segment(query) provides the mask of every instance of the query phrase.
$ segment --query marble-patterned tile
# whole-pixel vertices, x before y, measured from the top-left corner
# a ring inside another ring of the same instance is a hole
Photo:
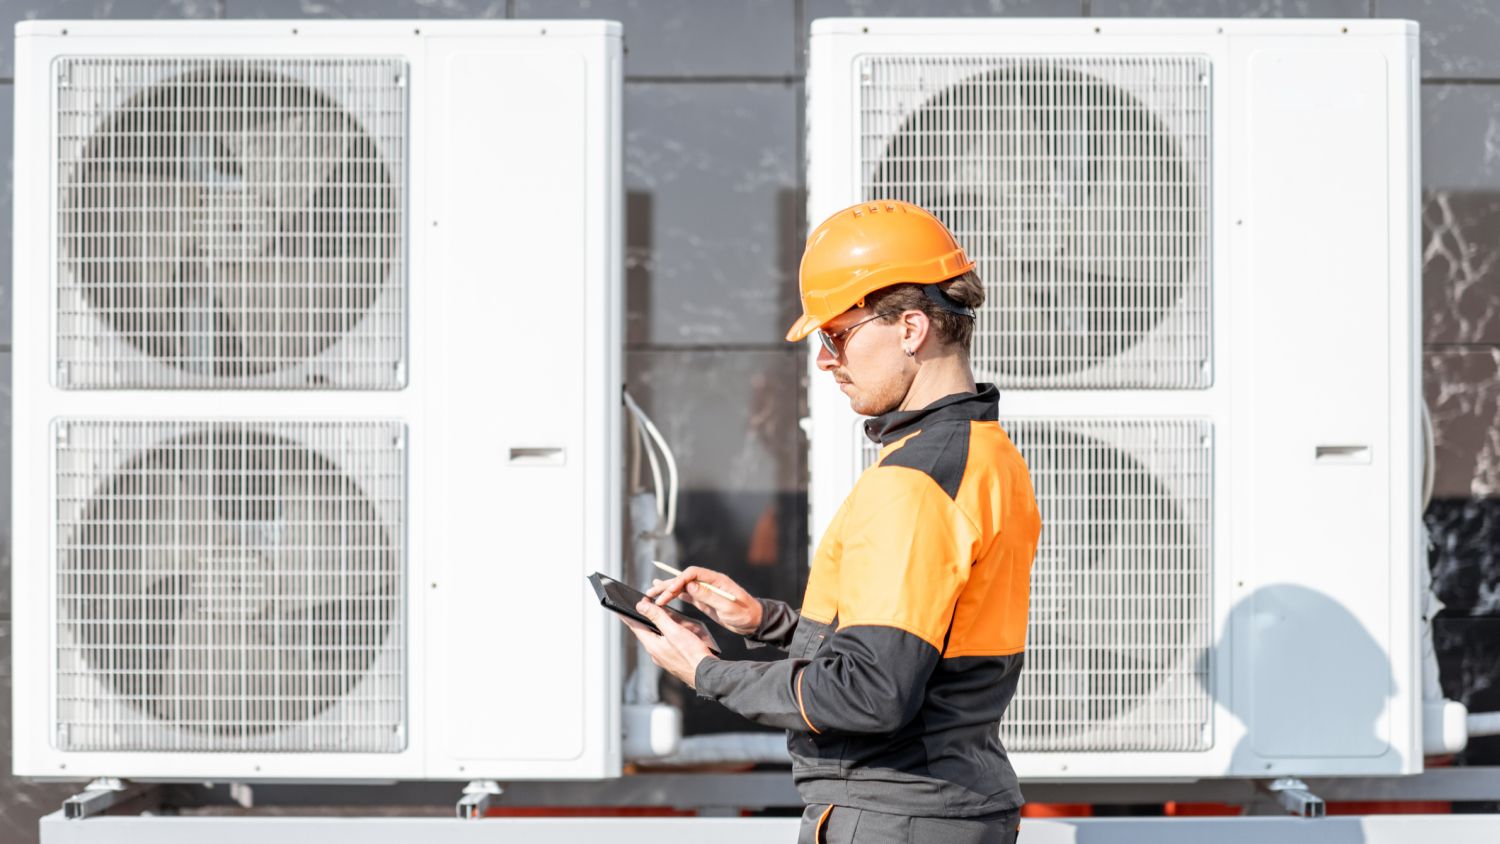
[[[1435,498],[1429,505],[1424,519],[1429,539],[1428,560],[1434,594],[1450,613],[1491,615],[1500,620],[1500,497],[1478,498]],[[1500,676],[1500,662],[1494,662],[1491,669]]]
[[[1369,15],[1368,0],[1091,0],[1091,14],[1095,17],[1258,17],[1363,18]]]
[[[1426,193],[1423,211],[1423,337],[1427,344],[1500,344],[1500,192],[1437,191]]]
[[[20,21],[40,18],[47,19],[141,19],[214,18],[219,12],[218,0],[2,0],[0,4],[0,77],[8,78],[14,76],[14,24]]]
[[[1438,660],[1440,680],[1445,697],[1461,702],[1472,712],[1500,712],[1500,615],[1471,615],[1446,610],[1433,620],[1433,641]],[[1500,737],[1471,738],[1467,748],[1454,760],[1461,766],[1500,765]],[[1500,540],[1500,536],[1492,535],[1492,539]]]
[[[1433,422],[1436,459],[1433,499],[1462,499],[1472,497],[1500,497],[1500,350],[1500,349],[1491,346],[1431,349],[1424,354],[1424,391]]]
[[[318,18],[382,19],[503,18],[507,15],[507,0],[223,0],[225,18],[285,19]]]
[[[11,689],[14,681],[11,668],[11,626],[9,620],[0,620],[0,841],[18,844],[33,844],[39,840],[38,820],[43,816],[58,810],[65,799],[81,790],[78,784],[45,784],[14,776],[11,772],[12,724]]]
[[[803,245],[801,171],[797,153],[797,115],[802,106],[801,85],[723,83],[651,83],[627,83],[625,97],[625,186],[627,194],[627,285],[628,339],[631,344],[675,345],[778,344],[798,311],[796,269]]]
[[[787,76],[796,72],[797,20],[794,0],[516,0],[514,12],[516,18],[601,18],[622,21],[626,47],[625,74],[629,76]]]
[[[1424,187],[1423,230],[1423,278],[1424,340],[1430,344],[1500,344],[1500,86],[1428,84],[1422,86],[1422,175]]]
[[[1423,78],[1500,79],[1500,52],[1495,48],[1500,39],[1500,7],[1488,0],[1373,0],[1376,17],[1412,19],[1419,22],[1421,33],[1421,67]]]

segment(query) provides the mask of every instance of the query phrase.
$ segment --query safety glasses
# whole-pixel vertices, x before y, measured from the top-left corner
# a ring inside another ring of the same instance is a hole
[[[848,337],[856,328],[881,317],[892,315],[891,312],[880,312],[836,332],[828,332],[820,329],[816,333],[824,349],[836,360],[842,358],[843,347]]]

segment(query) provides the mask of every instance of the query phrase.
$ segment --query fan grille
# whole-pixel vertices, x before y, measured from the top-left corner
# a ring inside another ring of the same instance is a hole
[[[1028,464],[1044,526],[1033,567],[1025,669],[1000,731],[1007,748],[1016,751],[1196,751],[1209,747],[1210,546],[1211,425],[1204,421],[1094,421],[1010,420],[1001,422]],[[879,450],[861,435],[861,465],[869,466]]]
[[[218,387],[392,389],[402,387],[405,340],[404,194],[407,112],[403,61],[361,58],[73,58],[58,62],[54,148],[58,160],[57,384],[72,388],[213,388]]]
[[[1170,56],[1010,57],[870,57],[861,62],[860,126],[863,198],[899,198],[927,207],[947,223],[973,259],[989,293],[976,325],[972,359],[977,370],[1003,387],[1202,388],[1210,384],[1209,299],[1209,79],[1207,58]]]
[[[405,491],[403,428],[399,423],[246,423],[61,421],[57,423],[56,744],[62,750],[392,752],[403,748],[406,704],[404,647]]]

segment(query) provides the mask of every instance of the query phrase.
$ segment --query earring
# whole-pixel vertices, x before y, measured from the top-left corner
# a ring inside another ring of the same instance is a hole
[[[915,354],[915,350],[911,348],[904,348],[903,350],[908,357],[914,357]]]

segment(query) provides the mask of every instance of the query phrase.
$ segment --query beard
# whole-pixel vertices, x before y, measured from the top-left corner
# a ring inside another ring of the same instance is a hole
[[[842,392],[849,398],[851,409],[857,414],[868,417],[880,416],[898,408],[905,397],[909,384],[904,379],[896,378],[887,379],[881,382],[855,384],[843,368],[837,368],[832,373]]]

